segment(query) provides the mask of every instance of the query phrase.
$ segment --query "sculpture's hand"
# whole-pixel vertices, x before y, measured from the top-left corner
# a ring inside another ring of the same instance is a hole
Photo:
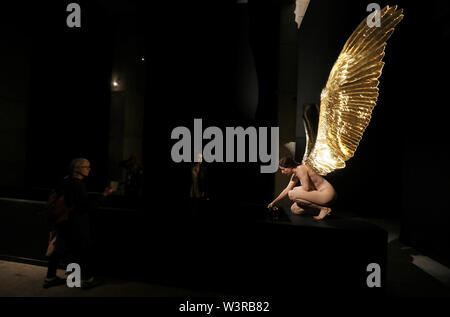
[[[269,209],[271,209],[275,211],[278,210],[278,207],[273,204],[275,203],[271,203],[266,207]]]

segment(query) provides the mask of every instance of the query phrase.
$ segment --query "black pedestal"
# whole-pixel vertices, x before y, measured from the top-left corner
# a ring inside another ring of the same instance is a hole
[[[335,296],[355,295],[368,296],[382,296],[386,287],[386,268],[387,232],[360,219],[339,216],[339,211],[321,221],[314,220],[311,215],[303,216],[292,215],[289,211],[282,211],[274,218],[263,206],[253,205],[235,206],[213,202],[200,202],[193,205],[186,202],[159,207],[148,210],[100,209],[91,216],[97,268],[101,275],[112,276],[231,294],[276,296],[281,295],[319,295],[322,291],[330,292]],[[43,217],[36,213],[43,204],[27,201],[0,200],[0,235],[0,254],[43,260],[48,237],[48,228]],[[367,283],[368,267],[372,262],[380,266],[380,287],[369,287]]]

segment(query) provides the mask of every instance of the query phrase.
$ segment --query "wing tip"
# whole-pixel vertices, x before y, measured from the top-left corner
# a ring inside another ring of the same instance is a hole
[[[402,19],[404,15],[403,14],[404,9],[399,7],[397,6],[399,5],[394,5],[392,6],[386,5],[381,11],[383,15],[389,13],[390,15],[394,14],[400,16],[401,16]]]

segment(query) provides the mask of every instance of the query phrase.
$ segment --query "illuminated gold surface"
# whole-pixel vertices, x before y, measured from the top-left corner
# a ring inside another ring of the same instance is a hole
[[[365,130],[370,121],[372,111],[377,102],[379,78],[384,64],[382,60],[385,50],[386,42],[393,32],[395,27],[403,18],[402,9],[387,6],[381,10],[381,27],[369,27],[365,18],[352,34],[346,43],[331,71],[326,85],[321,94],[321,100],[317,138],[309,155],[303,159],[303,163],[308,165],[321,175],[325,175],[335,170],[345,168],[345,162],[353,156]],[[311,142],[313,138],[308,138],[307,142]],[[311,146],[307,144],[307,153]]]

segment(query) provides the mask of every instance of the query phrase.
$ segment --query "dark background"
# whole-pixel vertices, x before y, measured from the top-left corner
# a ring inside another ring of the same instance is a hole
[[[245,10],[237,9],[235,1],[127,2],[127,18],[138,26],[129,35],[141,38],[139,49],[146,62],[139,65],[146,78],[141,87],[144,100],[142,155],[145,172],[144,198],[141,207],[150,214],[159,205],[168,211],[183,208],[182,202],[188,197],[190,182],[190,163],[176,164],[171,161],[170,150],[174,142],[170,138],[171,129],[181,125],[193,128],[193,118],[203,118],[203,126],[283,126],[278,119],[277,102],[279,67],[279,11],[288,1],[261,1],[250,1]],[[90,158],[93,170],[87,185],[93,191],[101,191],[112,176],[108,172],[111,126],[111,83],[115,41],[118,33],[127,31],[117,29],[115,20],[122,15],[123,1],[78,1],[82,9],[82,28],[70,29],[65,25],[67,1],[41,1],[25,3],[5,3],[0,10],[0,33],[3,39],[0,52],[0,133],[2,176],[1,185],[4,195],[46,200],[46,192],[63,176],[71,159],[79,156]],[[449,210],[446,197],[449,190],[447,162],[447,91],[449,23],[449,3],[441,1],[430,1],[423,5],[408,1],[396,1],[404,9],[405,17],[388,42],[377,107],[354,158],[349,161],[347,167],[329,176],[339,194],[337,209],[353,212],[362,217],[384,217],[400,219],[402,226],[401,239],[443,262],[449,264]],[[365,1],[311,0],[298,36],[297,111],[307,103],[317,103],[331,67],[349,35],[367,14]],[[274,196],[274,175],[259,173],[259,164],[210,164],[211,199],[218,202],[267,204]],[[238,66],[242,47],[243,13],[255,69],[254,73],[245,73]],[[258,97],[256,108],[244,109],[241,100],[243,91],[235,86],[243,75],[257,83],[258,90],[247,90]],[[295,137],[299,146],[304,136],[301,122],[297,119]],[[378,1],[383,8],[387,1]],[[299,160],[304,153],[297,151]]]

